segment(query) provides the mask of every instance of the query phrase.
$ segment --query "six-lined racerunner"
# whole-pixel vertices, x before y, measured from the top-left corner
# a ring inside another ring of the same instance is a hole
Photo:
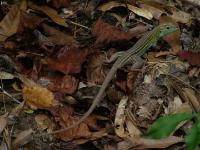
[[[177,31],[179,29],[173,24],[169,23],[167,24],[163,24],[156,27],[151,31],[147,32],[142,38],[138,40],[135,45],[125,52],[120,56],[117,59],[108,73],[97,95],[89,109],[81,118],[78,122],[67,127],[59,130],[54,131],[47,134],[54,134],[66,131],[67,130],[75,127],[84,121],[92,112],[100,101],[108,85],[114,76],[117,70],[125,65],[130,63],[137,57],[139,57],[145,54],[151,46],[155,45],[160,38],[170,33]]]

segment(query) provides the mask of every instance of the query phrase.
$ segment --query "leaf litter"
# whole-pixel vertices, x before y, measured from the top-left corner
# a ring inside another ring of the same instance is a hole
[[[171,149],[184,147],[184,141],[188,149],[194,149],[198,144],[199,135],[194,134],[200,132],[198,128],[199,122],[198,115],[199,109],[200,87],[199,68],[200,64],[199,33],[199,19],[197,15],[200,11],[196,4],[179,1],[159,1],[155,0],[141,1],[105,1],[93,0],[87,1],[51,0],[42,2],[33,0],[24,1],[7,2],[0,4],[0,42],[0,73],[1,81],[0,88],[1,92],[0,109],[1,115],[0,119],[1,143],[0,147],[15,148],[21,147],[28,149],[69,149],[73,148],[82,149],[145,149],[156,148],[163,149],[167,148]],[[113,63],[108,63],[115,52],[126,51],[148,31],[159,24],[172,23],[179,27],[179,31],[166,36],[150,49],[150,52],[142,57],[145,61],[141,69],[132,70],[130,65],[118,69],[116,74],[105,93],[101,102],[90,116],[78,126],[67,131],[52,135],[46,134],[57,129],[61,129],[78,121],[83,113],[87,111]],[[124,105],[123,101],[125,95],[127,99]],[[163,128],[166,124],[167,128]]]

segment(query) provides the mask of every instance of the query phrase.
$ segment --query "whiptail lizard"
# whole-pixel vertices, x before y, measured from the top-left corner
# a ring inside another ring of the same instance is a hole
[[[119,56],[108,73],[97,95],[89,109],[81,118],[78,122],[67,127],[59,130],[56,130],[47,134],[54,134],[66,131],[67,130],[75,127],[81,123],[92,113],[96,106],[100,101],[110,81],[111,81],[115,74],[117,70],[127,64],[132,62],[136,57],[139,57],[145,54],[151,46],[155,45],[160,38],[170,33],[177,31],[178,29],[176,26],[170,23],[166,24],[163,24],[156,27],[151,31],[148,32],[140,39],[138,41],[135,45],[126,51],[123,55]]]

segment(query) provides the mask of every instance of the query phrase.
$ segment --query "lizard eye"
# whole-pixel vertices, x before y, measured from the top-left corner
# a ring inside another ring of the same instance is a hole
[[[171,27],[167,27],[168,31],[170,28]]]

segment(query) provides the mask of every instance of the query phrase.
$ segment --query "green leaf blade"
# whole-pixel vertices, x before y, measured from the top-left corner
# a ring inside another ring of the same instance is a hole
[[[167,137],[175,130],[177,126],[180,122],[192,119],[194,116],[194,114],[190,113],[178,113],[176,114],[169,115],[167,116],[161,117],[154,122],[148,130],[146,134],[145,133],[145,137],[149,138],[158,139]]]

